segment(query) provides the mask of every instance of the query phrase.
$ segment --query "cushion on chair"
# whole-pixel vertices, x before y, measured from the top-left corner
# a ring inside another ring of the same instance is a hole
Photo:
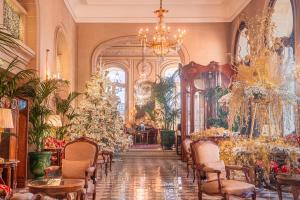
[[[91,164],[94,164],[95,155],[97,150],[97,148],[92,144],[88,142],[76,142],[66,146],[65,151],[65,158],[66,160],[70,160],[77,161],[90,159]]]
[[[232,195],[241,196],[250,192],[253,192],[255,188],[255,186],[251,184],[244,182],[233,180],[224,180],[226,181],[222,181],[222,189],[224,192],[225,193]]]
[[[90,160],[80,161],[74,161],[63,159],[62,162],[62,176],[63,178],[76,179],[84,179],[85,177],[85,172],[88,167],[90,167]]]
[[[224,161],[221,160],[219,161],[207,163],[204,164],[204,167],[207,167],[212,169],[221,171],[220,178],[222,179],[226,179],[226,173]],[[207,181],[213,181],[218,179],[218,177],[217,173],[207,173],[207,175],[206,173]]]
[[[253,192],[255,188],[255,186],[251,184],[239,181],[231,180],[221,180],[221,192],[224,193],[231,195],[240,196],[246,196],[246,194]],[[217,194],[219,193],[218,186],[218,181],[216,180],[217,181],[212,181],[204,183],[203,183],[202,187],[202,191],[205,193],[210,194]]]

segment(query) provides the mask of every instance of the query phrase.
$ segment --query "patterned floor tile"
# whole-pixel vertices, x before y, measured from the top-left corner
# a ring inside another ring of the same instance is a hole
[[[189,178],[186,177],[186,164],[173,158],[169,159],[164,157],[162,158],[143,158],[136,156],[138,157],[123,157],[121,161],[117,161],[113,163],[113,168],[107,177],[103,176],[102,180],[98,180],[97,191],[97,199],[102,200],[197,200],[197,184],[193,182],[191,177]],[[264,190],[258,190],[258,200],[273,200],[278,199],[277,193]],[[216,200],[221,198],[204,195],[204,200]],[[284,194],[284,200],[288,200],[292,199],[290,194]],[[237,198],[232,198],[233,200]]]

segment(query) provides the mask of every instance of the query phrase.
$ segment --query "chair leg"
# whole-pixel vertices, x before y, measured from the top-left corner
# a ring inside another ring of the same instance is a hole
[[[225,193],[224,196],[223,200],[224,199],[225,200],[229,200],[229,194]]]
[[[195,182],[196,176],[195,170],[192,166],[193,172],[193,184]]]
[[[112,170],[112,156],[110,159],[110,173]]]
[[[200,176],[199,177],[197,172],[198,189],[198,199],[201,200],[202,200],[202,188]]]
[[[187,179],[189,176],[189,164],[187,162]]]
[[[81,192],[80,199],[82,200],[86,200],[86,196],[85,192]]]
[[[252,200],[256,200],[256,190],[254,189],[252,196]]]
[[[201,200],[202,200],[202,191],[200,189],[198,192],[198,199]]]
[[[93,200],[96,200],[96,188],[94,190],[93,196]],[[96,187],[96,185],[94,186]]]
[[[105,174],[107,177],[108,173],[108,163],[106,161],[105,166]]]

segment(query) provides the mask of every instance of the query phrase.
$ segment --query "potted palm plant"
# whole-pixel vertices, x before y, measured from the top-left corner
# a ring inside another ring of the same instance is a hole
[[[175,92],[176,90],[176,86],[175,79],[179,72],[175,72],[172,76],[168,77],[164,77],[158,76],[158,80],[153,86],[153,97],[155,101],[159,104],[163,112],[164,125],[162,130],[160,131],[161,133],[161,143],[163,148],[166,149],[171,149],[172,147],[175,143],[175,126],[176,118],[178,118],[180,111],[181,110],[176,107],[178,96],[179,94]]]
[[[59,89],[63,81],[54,79],[44,80],[45,81],[39,80],[33,89],[29,91],[31,101],[31,105],[29,113],[29,120],[30,124],[29,133],[29,142],[35,146],[35,151],[29,152],[30,168],[31,172],[36,179],[40,178],[44,176],[44,169],[50,166],[50,162],[51,152],[43,151],[44,147],[44,140],[48,135],[51,129],[51,125],[47,123],[47,119],[53,112],[49,106],[51,99],[51,95]]]
[[[70,93],[69,93],[68,97],[64,99],[59,96],[56,96],[56,114],[60,115],[62,126],[57,129],[56,134],[57,139],[62,140],[63,140],[65,135],[66,135],[69,128],[73,125],[72,120],[79,115],[75,112],[75,110],[72,106],[72,102],[81,94],[77,92],[72,92]]]

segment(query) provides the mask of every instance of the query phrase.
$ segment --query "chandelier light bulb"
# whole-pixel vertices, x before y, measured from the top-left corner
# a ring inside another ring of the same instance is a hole
[[[149,30],[147,27],[144,31],[144,29],[140,29],[139,33],[139,37],[145,47],[147,47],[151,48],[156,55],[161,58],[168,54],[170,51],[174,50],[179,51],[183,43],[183,39],[185,31],[186,30],[178,28],[177,33],[178,34],[173,34],[173,38],[170,32],[171,28],[171,27],[164,23],[164,19],[165,15],[168,11],[162,7],[162,0],[160,0],[160,8],[154,12],[158,18],[159,19],[154,29],[154,33],[153,34],[149,34]],[[148,40],[148,38],[152,38],[152,40]]]

